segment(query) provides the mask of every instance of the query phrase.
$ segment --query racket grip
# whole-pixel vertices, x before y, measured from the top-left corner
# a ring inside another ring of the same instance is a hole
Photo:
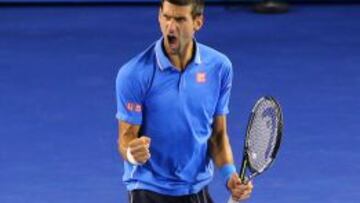
[[[232,197],[230,195],[228,202],[226,203],[240,203],[232,199]]]

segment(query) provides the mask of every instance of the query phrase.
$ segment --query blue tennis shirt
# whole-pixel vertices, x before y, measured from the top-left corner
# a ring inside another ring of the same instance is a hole
[[[165,55],[162,44],[164,40],[161,38],[144,51],[132,59],[120,69],[116,80],[117,118],[128,123],[141,126],[141,135],[145,135],[151,138],[150,152],[152,157],[143,165],[135,166],[125,160],[124,165],[125,170],[123,180],[128,190],[141,189],[149,190],[163,194],[177,196],[197,193],[212,180],[214,168],[209,152],[208,141],[212,132],[212,124],[215,117],[229,113],[228,105],[232,81],[232,66],[230,61],[225,55],[194,40],[196,48],[194,57],[183,72],[176,69]]]

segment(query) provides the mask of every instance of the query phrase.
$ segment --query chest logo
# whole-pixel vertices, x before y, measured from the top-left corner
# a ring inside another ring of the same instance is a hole
[[[196,82],[199,83],[205,83],[206,81],[206,73],[204,72],[198,72],[196,75]]]

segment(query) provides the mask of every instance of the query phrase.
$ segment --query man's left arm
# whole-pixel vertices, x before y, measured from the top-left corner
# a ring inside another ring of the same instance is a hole
[[[212,158],[214,161],[216,166],[219,168],[222,175],[225,178],[227,187],[231,193],[234,200],[239,201],[247,199],[250,195],[252,191],[252,183],[250,182],[247,184],[243,184],[237,174],[234,164],[233,155],[229,139],[227,132],[226,119],[226,115],[221,115],[215,117],[213,124],[213,131],[211,137],[209,141],[209,145]]]

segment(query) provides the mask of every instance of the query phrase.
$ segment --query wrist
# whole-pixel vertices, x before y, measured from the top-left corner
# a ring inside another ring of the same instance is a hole
[[[234,164],[227,164],[223,166],[220,169],[220,173],[226,185],[227,185],[228,180],[229,180],[233,173],[236,173],[236,168]]]

